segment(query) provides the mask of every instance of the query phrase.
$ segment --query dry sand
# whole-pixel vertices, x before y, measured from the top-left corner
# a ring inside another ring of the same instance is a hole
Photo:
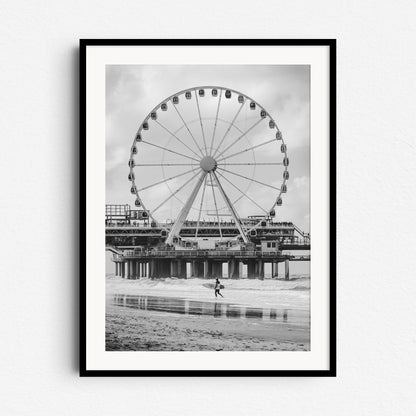
[[[239,280],[233,281],[222,280],[226,287],[224,291],[226,299],[216,300],[211,291],[202,286],[206,281],[199,279],[182,280],[170,279],[155,282],[150,280],[132,281],[110,278],[107,281],[106,323],[106,349],[116,351],[141,351],[145,350],[156,351],[213,351],[217,350],[230,351],[304,351],[310,349],[309,312],[309,290],[304,280],[288,282]],[[228,304],[270,308],[276,308],[277,316],[273,319],[257,319],[242,317],[210,316],[175,313],[119,306],[113,301],[116,294],[123,294],[166,298],[170,296]]]

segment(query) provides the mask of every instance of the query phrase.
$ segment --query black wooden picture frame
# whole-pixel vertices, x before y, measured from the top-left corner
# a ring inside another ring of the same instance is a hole
[[[200,376],[207,377],[273,377],[277,376],[292,377],[301,377],[310,376],[319,377],[336,376],[336,40],[332,39],[176,39],[172,40],[154,39],[81,39],[80,44],[80,170],[80,276],[80,314],[79,331],[80,376],[118,376],[129,377],[133,376],[158,377]],[[330,246],[328,255],[330,276],[329,291],[329,354],[328,361],[330,367],[326,370],[214,370],[143,370],[94,370],[88,369],[86,347],[87,349],[87,276],[86,272],[87,262],[86,252],[87,224],[87,188],[86,184],[87,166],[86,140],[87,136],[86,92],[87,84],[87,47],[110,46],[114,47],[135,45],[172,46],[179,46],[186,45],[199,47],[232,45],[241,46],[321,46],[327,46],[329,51],[329,131],[330,141],[329,170],[330,174],[329,183],[329,213]]]

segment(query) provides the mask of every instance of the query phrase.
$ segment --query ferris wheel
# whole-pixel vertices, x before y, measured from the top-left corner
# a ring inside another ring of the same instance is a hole
[[[254,212],[259,215],[252,216],[259,222],[275,216],[277,207],[282,206],[282,195],[287,192],[287,182],[289,178],[287,148],[276,122],[263,106],[248,96],[232,89],[216,86],[202,86],[187,89],[167,97],[149,112],[142,122],[134,138],[128,163],[130,170],[128,178],[131,183],[131,192],[135,198],[135,205],[144,212],[145,216],[160,224],[170,218],[171,226],[165,242],[172,243],[173,237],[178,236],[185,222],[192,221],[196,223],[196,238],[201,223],[207,222],[219,228],[219,234],[222,239],[221,227],[229,221],[237,227],[243,241],[247,242],[253,226],[242,220]]]

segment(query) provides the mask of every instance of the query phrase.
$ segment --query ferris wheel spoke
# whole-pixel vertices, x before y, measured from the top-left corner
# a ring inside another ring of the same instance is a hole
[[[182,116],[176,105],[172,103],[173,107],[180,118],[183,124],[189,133],[195,144],[199,150],[202,156],[204,155],[202,150],[196,140]]]
[[[237,143],[244,137],[261,122],[263,119],[261,118],[255,123],[247,130],[241,135],[232,143],[228,146],[220,153],[216,156],[220,157],[222,155],[233,146]]]
[[[249,242],[248,241],[246,234],[244,230],[240,219],[236,210],[233,206],[227,195],[224,190],[215,172],[215,170],[212,174],[223,198],[224,202],[225,202],[232,217],[245,243]]]
[[[159,121],[155,120],[157,124],[170,134],[172,136],[176,139],[189,150],[197,157],[199,158],[200,156],[186,144],[178,137],[166,127],[162,124]]]
[[[202,209],[205,193],[206,188],[207,184],[207,176],[206,174],[205,178],[203,190],[201,198],[199,211],[197,223],[196,227],[196,231],[195,238],[197,238],[198,234],[199,227],[201,215]]]
[[[175,175],[166,179],[164,179],[155,183],[139,189],[138,188],[137,192],[140,192],[148,189],[161,184],[169,181],[174,179],[185,175],[195,171],[195,169],[191,169],[191,170],[186,171],[177,175]]]
[[[236,156],[241,154],[255,149],[263,146],[270,143],[275,141],[275,139],[272,139],[267,141],[251,147],[247,148],[243,150],[230,155],[227,155],[217,160],[217,163],[222,161],[223,160]],[[276,164],[282,165],[284,163],[276,162]]]
[[[204,143],[205,151],[205,156],[207,153],[207,146],[205,136],[202,119],[200,109],[197,91],[195,89],[195,94],[197,106],[200,123],[202,134],[203,139]]]
[[[242,178],[248,180],[265,186],[276,190],[280,192],[281,190],[281,189],[268,184],[245,176],[228,170],[220,167],[216,168],[231,174]]]
[[[284,163],[278,162],[267,162],[261,163],[263,162],[256,163],[252,163],[248,162],[246,163],[225,163],[226,166],[257,166],[261,165],[266,166],[274,166],[281,165]],[[222,160],[224,160],[223,158]]]
[[[222,90],[220,90],[220,92],[218,104],[217,108],[215,121],[214,126],[213,133],[211,141],[210,151],[209,154],[211,155],[212,153],[214,140],[217,126],[219,111],[221,103],[222,94]]]
[[[162,146],[157,145],[153,143],[152,143],[142,140],[142,143],[144,143],[161,149],[178,155],[195,161],[199,163],[199,160],[194,158],[194,157],[177,152]]]
[[[177,189],[167,198],[161,203],[153,210],[152,211],[152,215],[164,205],[173,197],[179,192],[194,179],[199,175],[199,172],[198,172],[189,179],[182,185]]]
[[[144,163],[140,163],[142,164],[135,164],[134,167],[154,167],[159,166],[157,167],[164,166],[194,166],[194,163],[150,163],[148,164]]]
[[[218,208],[216,200],[214,188],[212,185],[213,181],[212,180],[212,175],[210,171],[211,186],[213,195],[213,197],[216,213],[217,219],[220,236],[221,240],[223,238],[222,235],[222,230],[220,224]]]
[[[268,214],[266,210],[262,207],[254,200],[250,197],[248,195],[235,185],[223,175],[219,172],[218,173],[219,175],[232,186],[238,191],[242,194],[242,198],[244,196],[266,214]],[[241,197],[234,201],[237,202]]]
[[[224,135],[216,149],[213,155],[214,158],[217,153],[228,134],[234,124],[234,123],[246,102],[248,100],[244,100],[234,117],[226,131]],[[238,130],[242,131],[239,129],[238,129]]]

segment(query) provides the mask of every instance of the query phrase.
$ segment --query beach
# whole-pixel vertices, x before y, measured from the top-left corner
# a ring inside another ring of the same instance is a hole
[[[289,281],[273,279],[224,279],[220,282],[226,286],[222,291],[224,298],[215,298],[211,280],[201,279],[179,279],[173,278],[128,280],[108,275],[106,279],[106,350],[111,351],[265,351],[306,351],[310,350],[309,277],[304,275],[295,276]]]

